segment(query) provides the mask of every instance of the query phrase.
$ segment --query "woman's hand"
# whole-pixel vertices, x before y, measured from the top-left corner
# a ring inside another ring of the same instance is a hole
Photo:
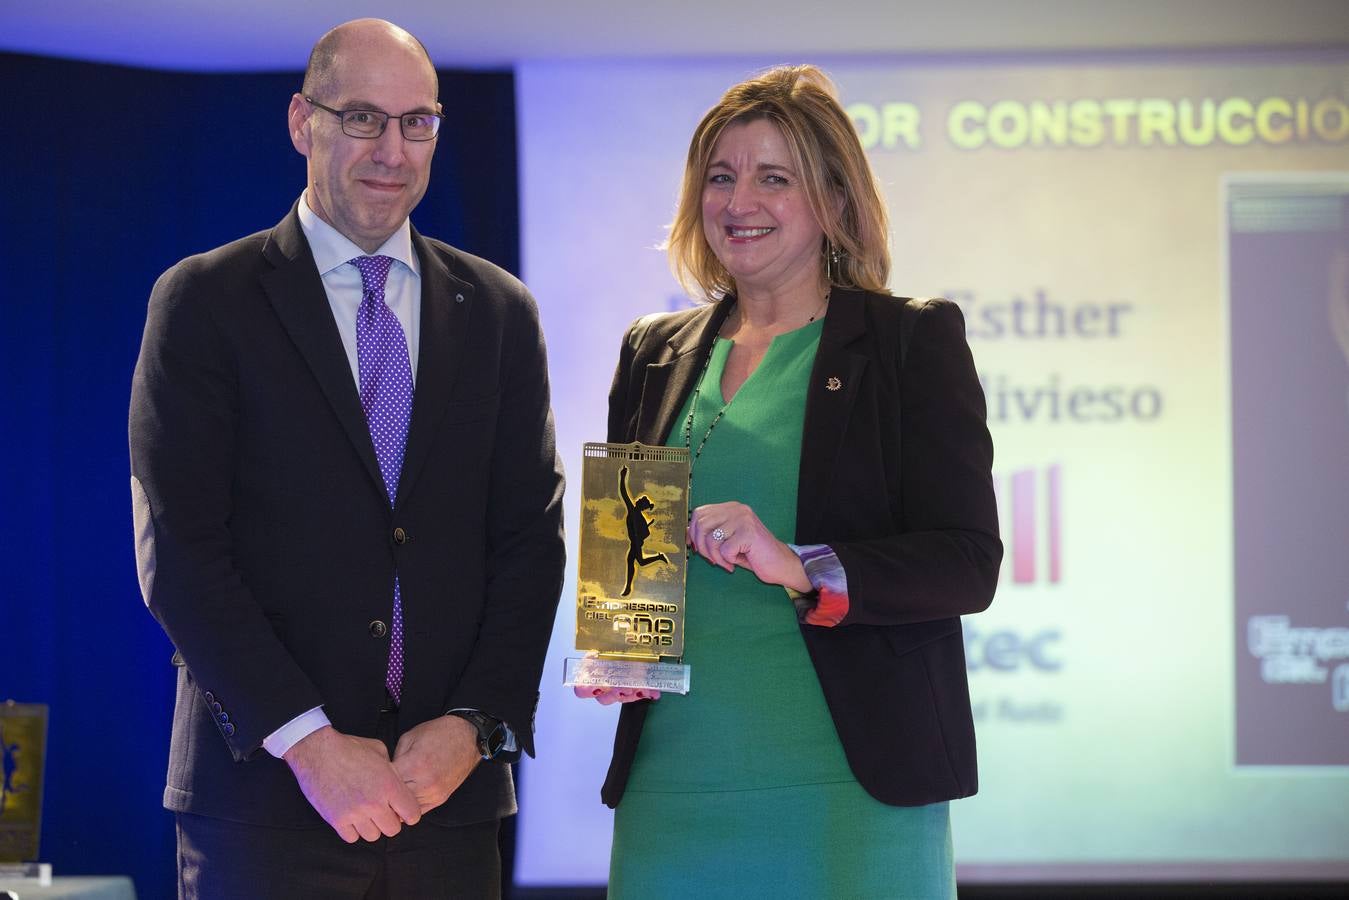
[[[594,699],[602,705],[610,705],[614,703],[626,703],[641,700],[656,700],[660,698],[660,691],[648,689],[624,688],[610,688],[574,685],[574,692],[577,697],[584,699]]]
[[[701,506],[695,509],[690,519],[687,535],[688,545],[711,563],[731,572],[738,566],[749,569],[763,583],[780,585],[808,593],[813,588],[799,559],[786,543],[779,540],[767,529],[749,506],[733,501]]]

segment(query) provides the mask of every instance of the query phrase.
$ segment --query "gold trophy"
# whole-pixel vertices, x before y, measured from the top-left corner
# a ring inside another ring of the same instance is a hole
[[[577,589],[577,647],[586,657],[565,659],[564,685],[573,686],[632,688],[687,694],[690,682],[689,666],[683,664],[686,560],[685,537],[688,518],[689,449],[628,444],[586,443],[583,450],[581,518]]]

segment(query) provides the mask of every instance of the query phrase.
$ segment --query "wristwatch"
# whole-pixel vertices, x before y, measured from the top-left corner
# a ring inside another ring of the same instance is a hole
[[[477,731],[477,749],[483,760],[491,760],[500,753],[506,741],[507,731],[505,723],[478,710],[462,709],[450,711],[446,714],[461,717],[474,726]]]

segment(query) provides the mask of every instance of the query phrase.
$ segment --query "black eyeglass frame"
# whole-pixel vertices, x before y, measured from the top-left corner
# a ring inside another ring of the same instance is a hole
[[[398,119],[402,136],[405,140],[416,142],[425,142],[433,140],[438,136],[440,127],[445,117],[441,114],[416,111],[410,111],[394,116],[379,110],[360,108],[340,110],[325,105],[306,95],[302,98],[313,106],[337,116],[344,134],[357,139],[374,140],[382,137],[390,120],[394,118]],[[353,134],[347,130],[346,116],[352,113],[364,113],[374,116],[380,123],[379,131],[372,135]],[[432,118],[436,123],[430,136],[424,138],[408,136],[403,121],[408,116],[418,116]]]

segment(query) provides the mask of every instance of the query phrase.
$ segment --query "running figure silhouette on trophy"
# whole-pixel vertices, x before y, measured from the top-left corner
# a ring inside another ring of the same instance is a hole
[[[620,491],[626,507],[626,525],[629,543],[625,587],[621,595],[625,597],[630,595],[637,566],[644,567],[656,562],[669,562],[668,557],[663,553],[645,556],[643,546],[651,532],[651,521],[645,516],[646,511],[654,508],[654,502],[646,495],[641,495],[634,501],[630,495],[627,483],[628,466],[621,467],[619,483]]]
[[[5,737],[2,728],[0,728],[0,749],[3,753],[3,785],[0,789],[0,815],[4,812],[9,796],[25,788],[14,786],[14,776],[18,768],[17,755],[21,748],[18,743],[9,743]]]

